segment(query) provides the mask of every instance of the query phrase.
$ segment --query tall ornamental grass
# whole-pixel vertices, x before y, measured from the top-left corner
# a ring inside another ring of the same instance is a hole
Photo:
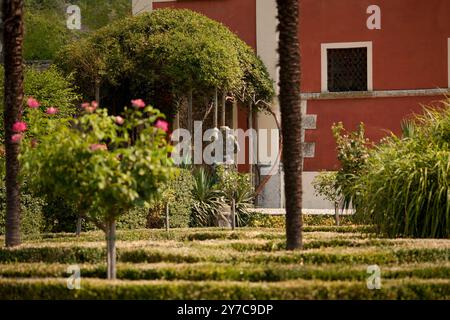
[[[359,203],[358,212],[366,221],[374,223],[380,233],[390,237],[450,238],[450,194],[449,190],[450,178],[450,100],[443,101],[443,108],[436,109],[426,108],[423,115],[417,117],[413,123],[414,131],[409,122],[407,133],[400,138],[393,135],[385,139],[376,147],[372,151],[367,163],[366,171],[358,181]]]

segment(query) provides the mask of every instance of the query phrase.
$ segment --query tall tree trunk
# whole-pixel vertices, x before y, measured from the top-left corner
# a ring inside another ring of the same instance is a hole
[[[20,168],[18,159],[19,151],[19,143],[12,142],[12,137],[14,133],[12,129],[14,123],[20,119],[21,115],[24,91],[23,86],[23,57],[22,53],[23,47],[23,0],[3,0],[4,42],[4,66],[5,72],[4,99],[4,120],[5,140],[6,162],[6,214],[7,218],[6,225],[6,246],[9,247],[20,245],[20,194],[18,178]]]
[[[280,93],[279,97],[280,103],[282,125],[283,147],[283,159],[286,206],[286,224],[287,246],[288,250],[302,249],[302,191],[303,151],[301,135],[302,129],[302,122],[300,88],[301,74],[299,38],[299,0],[277,0],[279,25],[278,24],[279,39]]]
[[[108,220],[106,224],[107,250],[107,278],[110,280],[115,280],[116,278],[116,248],[115,244],[116,238],[116,224],[115,220]]]

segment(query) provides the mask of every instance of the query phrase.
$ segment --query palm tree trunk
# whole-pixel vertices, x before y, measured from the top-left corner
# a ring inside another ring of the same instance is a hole
[[[19,143],[13,143],[12,138],[14,133],[12,129],[13,125],[16,121],[20,120],[23,100],[23,57],[22,53],[23,47],[23,0],[3,0],[3,11],[4,31],[3,35],[4,43],[4,67],[5,71],[4,104],[4,120],[5,140],[6,162],[6,217],[6,237],[5,242],[7,247],[11,247],[20,245],[20,191],[18,177],[20,168],[18,159],[19,151]]]
[[[283,159],[286,206],[286,224],[287,246],[288,250],[302,249],[302,189],[303,151],[301,135],[302,129],[302,122],[300,88],[301,75],[299,37],[299,0],[277,0],[279,26],[278,24],[279,39],[280,93],[279,97],[280,103],[283,143]]]

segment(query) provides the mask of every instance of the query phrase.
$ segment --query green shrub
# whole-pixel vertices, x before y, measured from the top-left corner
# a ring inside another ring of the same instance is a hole
[[[219,263],[252,263],[263,264],[272,263],[295,264],[313,264],[317,265],[335,263],[352,265],[359,264],[376,264],[423,263],[427,262],[432,263],[445,262],[450,259],[450,250],[444,246],[434,248],[406,247],[384,247],[382,242],[379,246],[346,248],[341,246],[343,243],[336,242],[328,243],[329,247],[325,249],[327,242],[312,244],[312,249],[294,253],[283,250],[282,246],[274,242],[269,241],[257,250],[243,254],[247,246],[242,244],[238,251],[228,244],[211,248],[209,248],[204,244],[197,246],[186,245],[170,248],[166,246],[146,247],[119,247],[117,253],[119,261],[129,263],[157,263],[161,262],[182,263],[210,262]],[[73,243],[67,242],[61,244],[31,245],[15,249],[0,248],[0,263],[23,262],[74,263],[97,263],[102,262],[105,255],[104,246],[99,244],[95,246],[81,245],[75,238]],[[222,236],[224,240],[231,240],[234,238]]]
[[[238,265],[232,264],[217,264],[205,262],[207,263],[192,263],[170,264],[165,263],[155,264],[138,264],[122,263],[118,264],[118,278],[122,280],[160,280],[217,281],[228,281],[273,282],[302,279],[309,280],[317,280],[336,281],[341,280],[365,281],[367,277],[367,265],[348,265],[342,264],[317,266],[313,265],[299,266],[295,264],[251,264],[243,263]],[[67,264],[31,263],[16,263],[14,264],[2,264],[0,270],[0,277],[7,278],[62,278],[66,277]],[[423,264],[409,264],[398,266],[383,266],[383,279],[399,279],[406,278],[427,279],[450,279],[450,269],[448,264],[439,265]],[[83,278],[104,278],[105,270],[105,264],[79,264]]]
[[[75,206],[69,203],[60,197],[55,199],[49,198],[46,200],[46,204],[43,206],[42,211],[45,226],[44,229],[45,232],[53,232],[57,233],[62,232],[75,232],[77,222],[78,214]]]
[[[49,107],[56,107],[60,111],[55,116],[55,118],[64,118],[75,114],[76,110],[75,105],[80,98],[76,91],[76,87],[73,86],[71,76],[63,76],[59,70],[53,66],[44,71],[39,71],[30,66],[25,69],[24,82],[24,105],[28,97],[33,97],[39,101],[41,105],[41,109],[44,110]],[[0,66],[0,112],[3,113],[4,107],[4,71],[3,66]],[[0,117],[0,141],[4,141],[3,117]],[[27,117],[26,112],[24,117]]]
[[[31,96],[39,100],[42,111],[49,107],[57,107],[59,112],[54,116],[55,120],[73,115],[76,111],[75,104],[80,97],[76,92],[76,88],[71,84],[72,76],[63,76],[57,68],[53,66],[44,71],[39,71],[31,67],[25,68],[25,81],[24,85],[25,101]],[[46,195],[40,194],[36,195],[31,185],[22,185],[22,200],[22,229],[24,234],[35,233],[42,231],[50,231],[54,232],[69,231],[74,231],[76,220],[71,217],[74,213],[64,199],[60,198],[54,201],[44,201]],[[4,69],[0,66],[0,111],[3,112],[3,96]],[[4,164],[3,150],[0,155],[0,176],[3,181],[5,171]],[[4,138],[3,123],[3,117],[0,117],[0,140],[2,143]],[[29,120],[27,113],[24,113],[25,119]],[[55,217],[56,213],[61,214],[61,216]],[[1,197],[5,196],[3,190]],[[2,213],[4,216],[4,207]]]
[[[166,205],[168,202],[169,206],[169,226],[172,228],[184,228],[189,227],[193,202],[192,190],[194,185],[193,175],[188,169],[180,169],[176,176],[163,185],[164,190],[162,199],[153,204],[150,209],[148,215],[148,227],[153,228],[160,228],[165,225]]]
[[[271,215],[258,212],[255,212],[250,215],[250,218],[248,222],[248,227],[267,228],[277,228],[284,229],[285,227],[285,216],[283,215]]]
[[[35,279],[31,280],[0,279],[0,299],[43,300],[80,299],[96,299],[167,300],[199,300],[203,299],[220,300],[267,300],[278,299],[282,300],[305,299],[334,299],[338,300],[347,299],[411,299],[415,300],[428,299],[450,299],[450,283],[446,280],[424,280],[411,278],[403,280],[384,280],[382,290],[368,290],[366,282],[336,281],[328,282],[317,280],[301,280],[273,283],[220,282],[214,281],[201,281],[197,282],[187,281],[118,281],[112,284],[107,280],[88,279],[82,280],[81,290],[67,290],[67,280],[56,279],[52,280]]]
[[[25,15],[25,23],[24,58],[27,60],[52,60],[60,49],[62,47],[68,43],[70,39],[70,30],[67,29],[65,22],[64,15],[56,12],[45,11],[27,11]]]
[[[144,207],[144,208],[140,207],[136,207],[131,209],[125,214],[119,217],[117,224],[117,228],[124,230],[129,230],[145,228],[147,225],[148,213],[148,209]]]
[[[365,168],[369,154],[369,141],[365,137],[365,128],[363,123],[361,123],[356,131],[352,132],[347,132],[344,128],[343,122],[341,122],[333,125],[332,130],[337,146],[337,158],[340,163],[341,167],[337,172],[335,179],[335,184],[331,191],[331,192],[343,198],[343,206],[347,209],[351,204],[355,208],[358,204],[358,191],[354,186],[359,177],[365,172]]]
[[[104,26],[113,21],[121,19],[131,14],[131,2],[128,0],[98,0],[94,1],[88,0],[76,0],[70,1],[70,5],[79,5],[82,16],[81,24],[82,30],[69,30],[66,25],[66,9],[69,3],[65,0],[26,0],[25,5],[26,10],[25,19],[24,58],[27,60],[52,60],[63,46],[72,41],[84,36],[86,33]]]
[[[357,188],[361,192],[360,205],[357,212],[366,222],[372,223],[376,226],[379,233],[392,237],[404,236],[409,237],[450,238],[450,146],[450,105],[448,101],[443,101],[444,107],[438,110],[426,109],[424,115],[417,118],[413,134],[400,138],[393,135],[387,138],[371,152],[365,172],[360,178]]]
[[[41,198],[32,196],[25,186],[23,186],[20,194],[21,204],[21,217],[20,230],[22,235],[36,235],[45,230],[45,223],[42,211],[43,206],[45,206],[45,201]],[[6,217],[6,189],[3,180],[0,183],[0,235],[5,235]]]
[[[59,233],[64,232],[73,233],[76,231],[78,218],[78,212],[76,207],[63,199],[59,198],[60,199],[48,200],[42,209],[42,212],[44,220],[44,232]],[[117,221],[117,228],[120,230],[125,230],[142,229],[147,227],[148,219],[148,208],[134,207],[125,214],[119,217]],[[98,230],[97,225],[86,219],[82,219],[82,232]]]
[[[286,219],[284,215],[274,215],[266,214],[258,212],[255,212],[250,214],[249,222],[247,226],[251,227],[266,228],[276,228],[285,229],[285,219]],[[326,215],[312,215],[304,214],[303,216],[304,226],[305,230],[311,230],[310,227],[326,228],[331,227],[335,224],[335,220],[334,216]],[[340,217],[340,225],[345,226],[349,226],[353,225],[356,221],[355,217],[350,215],[344,215]],[[338,227],[336,230],[340,230]],[[345,230],[342,227],[341,230]]]
[[[341,195],[340,190],[337,179],[338,173],[336,172],[323,171],[318,174],[314,179],[312,184],[315,191],[316,196],[320,196],[336,205],[341,201]]]

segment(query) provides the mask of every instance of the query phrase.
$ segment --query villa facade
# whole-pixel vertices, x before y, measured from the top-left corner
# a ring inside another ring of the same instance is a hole
[[[367,137],[376,142],[389,132],[400,133],[401,120],[421,111],[423,104],[429,105],[437,102],[450,92],[450,0],[301,0],[300,11],[300,33],[302,64],[302,91],[305,135],[304,186],[304,207],[311,212],[333,208],[332,204],[315,196],[311,183],[314,177],[322,170],[336,170],[338,166],[331,129],[333,123],[342,121],[347,129],[354,130],[361,121],[365,124]],[[167,7],[191,9],[223,23],[255,50],[265,64],[276,83],[278,79],[276,0],[191,0],[169,1],[133,0],[133,13],[137,14]],[[259,206],[270,208],[282,208],[284,201],[282,170],[282,166],[268,182],[258,201]],[[272,117],[262,114],[251,116],[244,110],[234,106],[232,118],[234,128],[248,129],[251,118],[256,129],[276,129],[276,123]],[[264,177],[277,160],[274,153],[268,161],[260,161],[256,167]],[[250,148],[257,155],[260,148],[256,145]],[[273,105],[274,113],[279,114],[276,100]],[[248,166],[242,166],[240,170],[248,170]]]

